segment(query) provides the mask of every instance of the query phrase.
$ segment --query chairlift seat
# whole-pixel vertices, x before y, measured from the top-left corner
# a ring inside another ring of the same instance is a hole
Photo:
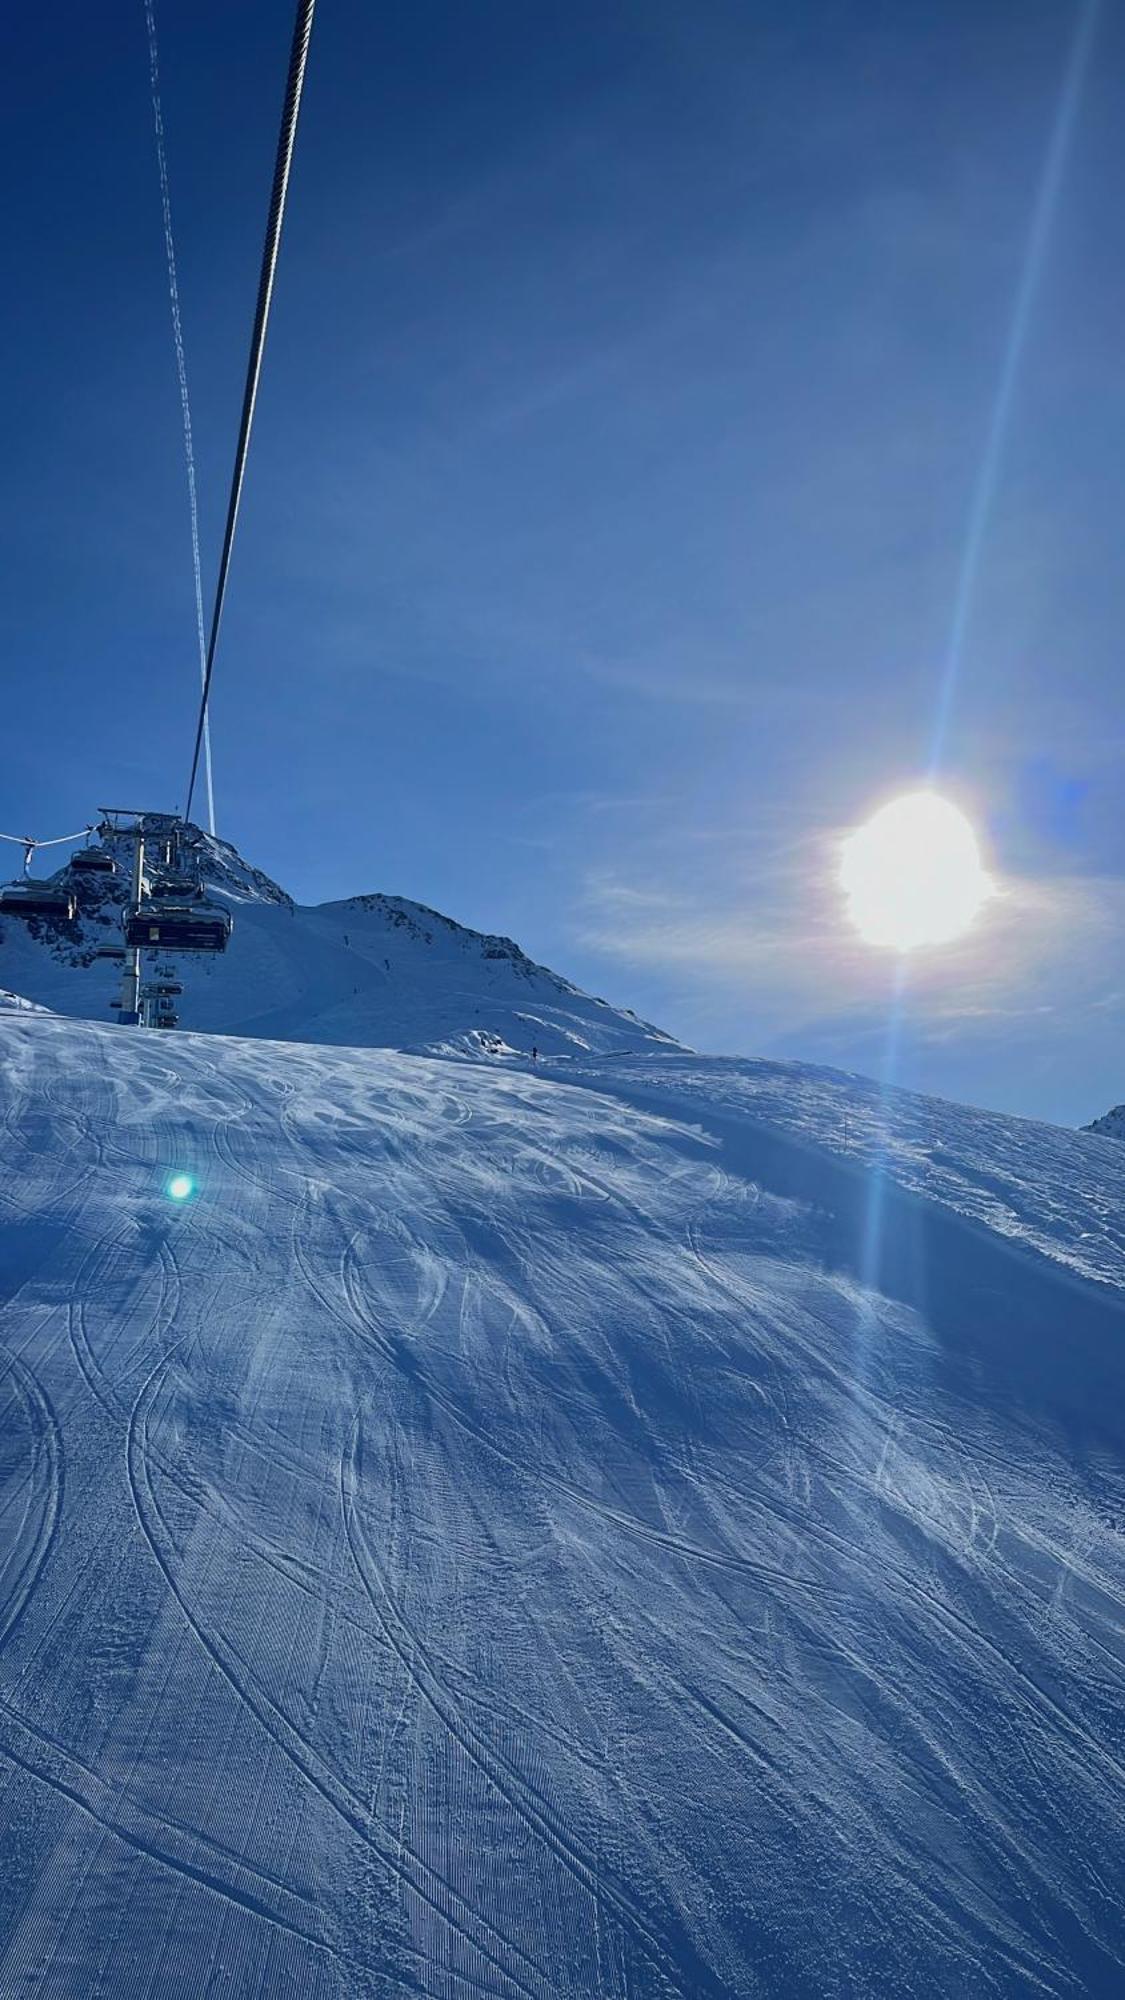
[[[194,877],[178,875],[167,872],[153,874],[149,887],[152,898],[157,901],[181,904],[204,900],[205,892],[202,883]]]
[[[124,920],[126,946],[135,949],[173,949],[179,952],[217,952],[225,949],[234,926],[229,912],[211,907],[204,910],[153,902],[129,909]]]
[[[72,870],[81,874],[111,876],[117,874],[117,864],[112,855],[103,848],[91,847],[76,852],[71,859],[70,866]]]
[[[45,918],[68,923],[74,920],[77,908],[76,900],[71,890],[48,883],[19,883],[0,888],[0,915],[11,915],[27,920],[34,918]]]

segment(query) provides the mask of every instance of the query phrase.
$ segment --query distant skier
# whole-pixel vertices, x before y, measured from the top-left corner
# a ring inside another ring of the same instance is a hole
[[[536,1045],[533,1045],[531,1051],[531,1059],[533,1064],[537,1064],[538,1058],[538,1050]]]

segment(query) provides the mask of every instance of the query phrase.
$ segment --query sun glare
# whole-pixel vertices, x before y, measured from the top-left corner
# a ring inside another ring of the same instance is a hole
[[[849,918],[868,943],[904,952],[949,942],[967,930],[992,892],[992,882],[983,867],[974,830],[965,815],[946,799],[928,790],[902,796],[880,809],[844,843],[839,879],[847,897]]]

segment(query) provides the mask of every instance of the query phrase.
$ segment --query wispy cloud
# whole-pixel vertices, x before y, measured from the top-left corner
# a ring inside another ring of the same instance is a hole
[[[713,1004],[719,992],[738,1004],[762,1036],[798,1034],[831,1021],[860,1036],[866,1022],[883,1022],[894,961],[858,940],[847,924],[835,878],[840,833],[826,833],[756,853],[754,867],[718,878],[702,869],[694,883],[600,869],[587,875],[575,922],[582,947],[633,967],[664,973],[680,987]],[[961,1029],[1008,1031],[1014,1022],[1030,1023],[1061,1009],[1076,1034],[1083,1009],[1110,1010],[1120,1002],[1120,939],[1125,921],[1125,881],[1076,874],[1043,880],[1002,876],[973,929],[953,945],[912,955],[908,969],[909,1008],[916,1033],[936,1039],[953,1036]]]

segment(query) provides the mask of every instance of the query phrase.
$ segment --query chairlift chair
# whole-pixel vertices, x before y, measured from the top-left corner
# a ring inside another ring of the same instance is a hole
[[[204,887],[198,878],[165,870],[155,871],[149,882],[149,892],[154,901],[181,904],[202,901],[205,895]]]
[[[125,942],[129,949],[171,949],[180,952],[217,952],[225,950],[234,923],[229,912],[210,906],[200,909],[165,903],[147,902],[127,910],[124,918]]]
[[[113,856],[103,848],[94,846],[79,850],[71,857],[70,866],[72,870],[84,875],[114,876],[117,872],[117,864]]]
[[[173,994],[179,994],[183,989],[177,984],[173,988],[163,983],[149,983],[142,988],[140,995],[144,1017],[150,1026],[158,1028],[171,1028],[179,1024]]]
[[[0,888],[0,916],[15,916],[25,920],[44,918],[66,923],[74,921],[77,908],[76,900],[72,890],[49,882],[25,881]]]

